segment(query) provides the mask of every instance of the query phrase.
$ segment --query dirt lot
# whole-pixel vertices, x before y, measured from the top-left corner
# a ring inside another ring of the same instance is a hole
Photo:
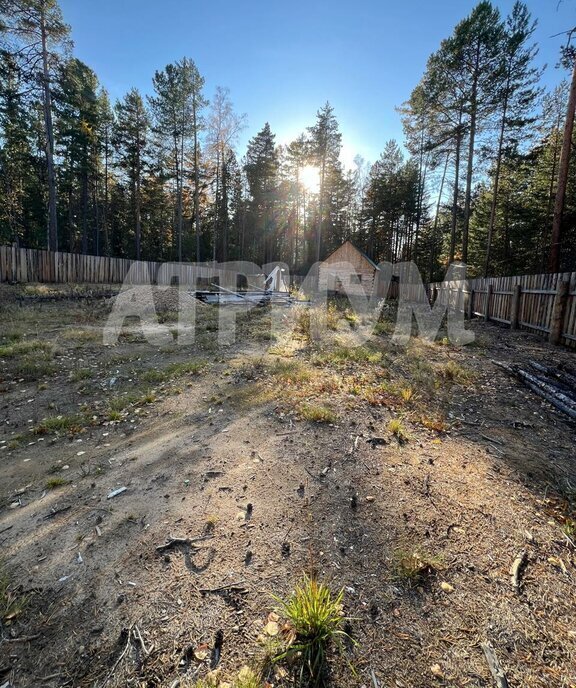
[[[259,667],[266,652],[263,631],[277,596],[287,596],[304,573],[316,575],[344,594],[347,629],[355,642],[332,653],[326,683],[337,688],[372,686],[407,688],[495,686],[480,643],[491,642],[511,688],[576,686],[576,512],[575,427],[491,362],[574,362],[574,353],[545,344],[534,337],[475,322],[476,343],[464,348],[413,339],[407,348],[391,345],[391,322],[383,319],[370,341],[357,349],[347,344],[347,333],[358,324],[349,312],[331,311],[332,338],[319,344],[307,338],[307,311],[296,308],[297,329],[289,336],[272,339],[267,308],[239,315],[237,343],[218,347],[215,307],[198,308],[196,343],[148,345],[135,326],[126,327],[115,347],[102,345],[102,327],[113,302],[104,298],[60,298],[63,290],[1,288],[0,356],[1,428],[0,542],[6,580],[0,591],[0,686],[193,686],[214,667],[228,680],[244,665]],[[267,673],[268,686],[292,685],[281,664]],[[519,590],[511,584],[510,566],[525,551]],[[162,303],[161,321],[173,323],[173,302]],[[171,537],[192,540],[159,550]]]

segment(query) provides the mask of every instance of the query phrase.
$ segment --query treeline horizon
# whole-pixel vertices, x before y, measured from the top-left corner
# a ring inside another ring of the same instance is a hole
[[[321,106],[305,131],[288,145],[278,145],[268,122],[250,140],[243,155],[236,149],[239,135],[246,125],[245,116],[235,111],[228,89],[218,87],[209,103],[203,78],[192,59],[185,57],[154,72],[151,94],[145,97],[134,87],[113,104],[92,68],[73,56],[69,31],[56,0],[0,0],[0,242],[29,247],[159,261],[212,261],[245,260],[260,264],[281,260],[300,275],[348,239],[376,261],[414,260],[428,281],[441,280],[448,264],[457,259],[469,264],[469,275],[504,275],[576,269],[576,169],[574,147],[564,157],[563,144],[569,87],[565,80],[548,93],[541,85],[542,70],[535,66],[534,19],[521,1],[505,17],[488,1],[481,2],[453,30],[430,57],[422,78],[399,109],[405,136],[403,144],[391,139],[373,165],[357,156],[350,170],[340,162],[341,136],[336,116],[329,102]],[[318,189],[303,184],[303,173],[312,166],[318,171]],[[568,46],[561,55],[565,67],[574,68],[574,51]],[[565,166],[565,193],[556,193]],[[554,218],[562,194],[561,223]]]

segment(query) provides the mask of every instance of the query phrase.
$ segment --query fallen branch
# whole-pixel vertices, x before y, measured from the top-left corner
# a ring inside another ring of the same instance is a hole
[[[200,588],[199,592],[203,594],[214,593],[220,592],[226,590],[231,590],[238,591],[246,593],[247,589],[243,585],[243,581],[233,583],[213,588]]]
[[[126,655],[129,649],[131,642],[133,625],[126,630],[127,639],[126,644],[122,652],[107,675],[103,682],[100,684],[100,688],[104,688],[110,679],[114,674],[117,668],[123,659]]]
[[[36,634],[34,635],[17,637],[15,638],[8,638],[4,640],[4,642],[9,643],[13,643],[30,642],[40,637],[40,634]]]
[[[45,520],[50,519],[62,513],[66,512],[71,509],[71,505],[62,508],[51,512],[42,518]]]
[[[498,361],[492,359],[492,362],[516,377],[534,392],[538,395],[543,398],[564,414],[568,415],[571,419],[576,420],[576,404],[566,395],[561,392],[551,384],[543,381],[527,372],[515,366],[511,366],[505,363]]]
[[[505,443],[501,440],[484,434],[480,434],[481,437],[486,440],[492,443],[503,446]]]
[[[556,408],[576,421],[576,407],[567,396],[560,392],[555,392],[554,388],[550,385],[541,381],[523,370],[519,370],[515,373],[530,389],[550,403]]]
[[[191,538],[172,537],[164,544],[156,547],[156,551],[160,553],[167,550],[179,545],[194,546],[194,543],[214,538],[212,535],[208,535],[199,537],[190,539]]]
[[[527,554],[525,550],[521,550],[523,551],[517,556],[512,565],[510,570],[511,580],[512,585],[517,592],[520,587],[521,580],[520,579],[522,572],[527,562]]]
[[[490,643],[480,643],[485,656],[491,673],[498,688],[509,688],[506,676],[500,664],[493,648]]]
[[[576,391],[576,377],[566,370],[545,365],[530,359],[529,363],[532,367],[542,373],[551,377],[557,378],[563,386]]]
[[[137,625],[135,625],[133,630],[133,634],[140,644],[145,656],[148,656],[150,651],[146,646],[139,629]]]

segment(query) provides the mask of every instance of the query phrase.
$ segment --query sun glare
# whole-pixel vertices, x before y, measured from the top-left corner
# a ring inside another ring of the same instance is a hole
[[[307,192],[312,193],[316,193],[319,188],[319,170],[316,166],[307,165],[300,169],[299,174],[299,181]]]

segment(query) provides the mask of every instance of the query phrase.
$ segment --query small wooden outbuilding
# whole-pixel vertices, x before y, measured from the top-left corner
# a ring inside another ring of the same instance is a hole
[[[321,263],[319,269],[319,289],[338,294],[355,294],[371,296],[378,287],[378,278],[379,268],[371,259],[347,240]]]

